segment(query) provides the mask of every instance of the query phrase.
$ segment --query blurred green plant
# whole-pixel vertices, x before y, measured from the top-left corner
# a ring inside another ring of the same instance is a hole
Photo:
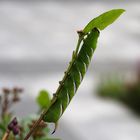
[[[49,107],[51,98],[49,92],[45,90],[41,90],[38,95],[36,99],[36,101],[39,107],[39,112],[33,115],[34,114],[30,114],[29,116],[18,121],[15,117],[14,119],[14,114],[9,111],[12,105],[16,103],[21,101],[20,93],[24,92],[23,91],[21,88],[15,87],[13,89],[5,88],[2,89],[2,92],[0,98],[1,109],[0,116],[0,139],[2,139],[2,138],[6,131],[7,132],[5,136],[8,136],[8,140],[22,140],[26,135],[26,134],[31,128],[36,121],[39,115],[40,111],[44,108],[45,108]],[[59,140],[61,139],[53,138],[49,138],[48,135],[50,132],[50,131],[47,124],[42,121],[41,121],[38,127],[40,129],[35,130],[31,138],[33,140]],[[12,132],[12,133],[9,132],[13,131]]]
[[[115,78],[111,78],[113,79],[108,79],[103,81],[98,85],[97,92],[98,95],[103,98],[109,98],[114,100],[119,101],[129,107],[132,111],[138,115],[140,115],[140,78],[138,78],[139,80],[128,82],[122,81],[124,80],[119,80]]]
[[[124,97],[126,92],[125,89],[124,85],[122,81],[115,78],[111,78],[113,79],[101,80],[101,81],[98,86],[97,90],[97,94],[102,97],[115,99],[116,100],[120,100]]]
[[[49,107],[51,102],[51,98],[49,92],[45,90],[41,90],[37,98],[36,99],[37,102],[40,108],[40,110],[44,109]]]
[[[10,109],[13,105],[18,103],[20,100],[20,95],[23,91],[23,89],[18,87],[15,87],[11,89],[7,88],[2,88],[2,90],[0,94],[0,137],[1,139],[3,135],[7,129],[7,127],[13,115],[11,111],[10,110]]]

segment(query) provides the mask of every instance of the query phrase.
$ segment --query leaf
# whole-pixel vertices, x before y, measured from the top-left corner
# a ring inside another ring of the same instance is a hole
[[[38,105],[42,108],[48,108],[51,102],[51,100],[49,92],[45,90],[41,90],[36,100],[37,100]]]
[[[86,33],[90,32],[93,28],[97,28],[101,30],[105,29],[108,25],[112,24],[124,11],[125,13],[125,10],[123,9],[115,9],[111,10],[102,14],[99,16],[93,19],[87,24],[83,30],[84,33]]]

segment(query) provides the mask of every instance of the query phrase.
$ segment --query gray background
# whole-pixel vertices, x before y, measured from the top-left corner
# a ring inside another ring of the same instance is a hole
[[[113,1],[109,0],[103,1],[100,0],[96,1],[89,0],[85,1],[76,0],[78,1],[44,1],[46,0],[32,1],[23,0],[7,1],[0,1],[0,87],[7,87],[20,86],[25,89],[22,102],[18,106],[14,106],[13,110],[16,110],[16,114],[20,117],[26,116],[37,111],[37,106],[35,103],[35,98],[40,89],[46,89],[52,93],[58,88],[58,81],[62,79],[63,73],[66,68],[76,44],[77,38],[76,31],[83,28],[92,18],[108,10],[115,8],[122,8],[126,9],[126,13],[116,22],[101,33],[97,49],[88,72],[76,96],[73,100],[60,121],[59,124],[58,130],[55,135],[62,138],[64,140],[112,140],[138,140],[140,137],[140,120],[120,104],[109,101],[104,101],[93,95],[100,77],[111,74],[118,74],[126,77],[129,79],[134,78],[136,65],[140,57],[140,4],[139,0],[130,1],[130,0],[119,1],[117,0]]]

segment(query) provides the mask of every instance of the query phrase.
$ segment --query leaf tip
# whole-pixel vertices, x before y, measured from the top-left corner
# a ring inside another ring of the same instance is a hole
[[[120,15],[125,12],[127,11],[124,9],[113,9],[115,10],[121,13],[120,14]]]

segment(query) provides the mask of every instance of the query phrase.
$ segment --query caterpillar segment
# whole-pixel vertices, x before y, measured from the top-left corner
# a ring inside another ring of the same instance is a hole
[[[96,48],[97,41],[99,36],[99,30],[96,28],[94,28],[86,37],[83,41],[83,43],[80,49],[76,55],[76,57],[72,58],[72,62],[71,60],[70,64],[71,65],[65,73],[63,80],[61,81],[57,91],[56,94],[54,102],[51,105],[44,116],[43,120],[46,122],[55,123],[55,128],[56,130],[58,120],[59,120],[62,115],[72,99],[76,92],[84,77],[89,65],[91,61],[92,56]],[[73,53],[73,56],[75,56],[75,50]],[[53,134],[55,131],[54,129]]]

